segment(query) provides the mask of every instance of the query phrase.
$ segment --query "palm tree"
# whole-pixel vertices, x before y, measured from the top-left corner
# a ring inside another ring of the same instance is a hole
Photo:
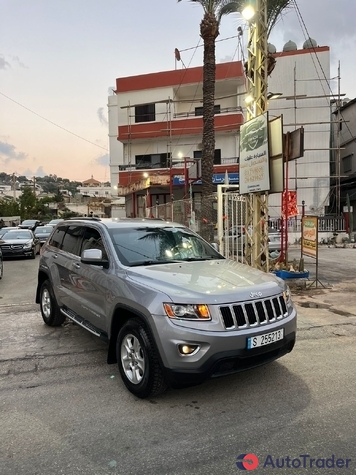
[[[204,11],[204,15],[200,25],[200,34],[203,40],[204,46],[203,71],[203,126],[202,149],[202,216],[207,226],[202,225],[202,234],[205,239],[211,241],[213,238],[213,215],[212,198],[214,187],[212,182],[215,147],[214,112],[215,92],[215,71],[216,67],[215,46],[215,41],[219,34],[219,26],[223,16],[232,13],[241,12],[245,4],[245,0],[189,0],[201,5]],[[268,34],[279,19],[282,13],[289,5],[294,0],[268,0],[267,10],[268,22],[267,28]]]

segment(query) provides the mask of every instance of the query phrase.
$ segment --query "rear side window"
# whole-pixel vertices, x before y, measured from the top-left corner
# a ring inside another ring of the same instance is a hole
[[[80,256],[80,247],[81,239],[83,228],[80,226],[68,226],[61,246],[61,249],[64,251],[76,255]]]
[[[66,227],[57,227],[54,232],[49,243],[49,245],[50,245],[56,248],[61,249],[62,244],[64,235],[65,235]]]

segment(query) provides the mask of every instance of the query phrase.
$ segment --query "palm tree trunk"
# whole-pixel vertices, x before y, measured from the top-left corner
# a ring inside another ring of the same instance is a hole
[[[215,16],[206,13],[201,23],[201,35],[204,41],[203,83],[203,126],[202,149],[202,216],[203,220],[201,234],[205,240],[212,241],[214,237],[214,221],[213,202],[214,198],[213,194],[214,190],[214,186],[212,181],[214,165],[215,143],[214,118],[215,90],[215,72],[216,68],[215,49],[215,40],[218,33],[218,25]]]

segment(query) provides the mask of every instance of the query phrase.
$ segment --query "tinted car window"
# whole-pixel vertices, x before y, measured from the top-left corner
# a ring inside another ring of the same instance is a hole
[[[103,243],[102,237],[99,232],[99,231],[93,228],[87,227],[84,230],[82,245],[81,250],[81,254],[84,250],[91,249],[99,249],[102,251],[103,255],[103,259],[107,259],[107,255],[104,244]]]
[[[80,226],[69,226],[66,231],[62,244],[61,248],[62,250],[78,256],[80,255],[80,245],[82,233],[82,229],[84,229]]]
[[[37,234],[44,233],[48,233],[52,232],[53,228],[54,227],[48,226],[41,226],[37,227],[34,233]]]
[[[61,249],[62,244],[64,235],[66,230],[66,227],[57,227],[54,233],[53,234],[51,239],[49,243],[53,247]]]

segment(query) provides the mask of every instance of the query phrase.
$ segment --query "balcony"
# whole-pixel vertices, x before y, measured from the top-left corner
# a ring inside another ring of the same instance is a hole
[[[192,117],[187,113],[183,113],[186,115],[182,118],[176,118],[172,121],[150,122],[137,123],[129,125],[122,125],[118,127],[118,140],[123,143],[127,143],[136,140],[147,140],[167,137],[168,138],[178,136],[194,136],[202,134],[203,126],[203,119],[201,116],[197,117],[194,112]],[[237,133],[244,120],[242,112],[236,107],[236,112],[232,112],[227,114],[217,114],[214,121],[215,129],[215,133],[224,132],[230,132]]]
[[[158,164],[151,164],[146,162],[138,164],[133,164],[119,165],[119,172],[141,171],[143,172],[146,170],[169,170],[170,167],[169,160]],[[235,165],[235,166],[239,164],[239,157],[229,157],[221,159],[221,163],[214,163],[214,167],[217,166],[227,165],[227,166],[231,165]],[[175,161],[172,166],[172,168],[179,168],[184,169],[184,162],[177,162]]]

